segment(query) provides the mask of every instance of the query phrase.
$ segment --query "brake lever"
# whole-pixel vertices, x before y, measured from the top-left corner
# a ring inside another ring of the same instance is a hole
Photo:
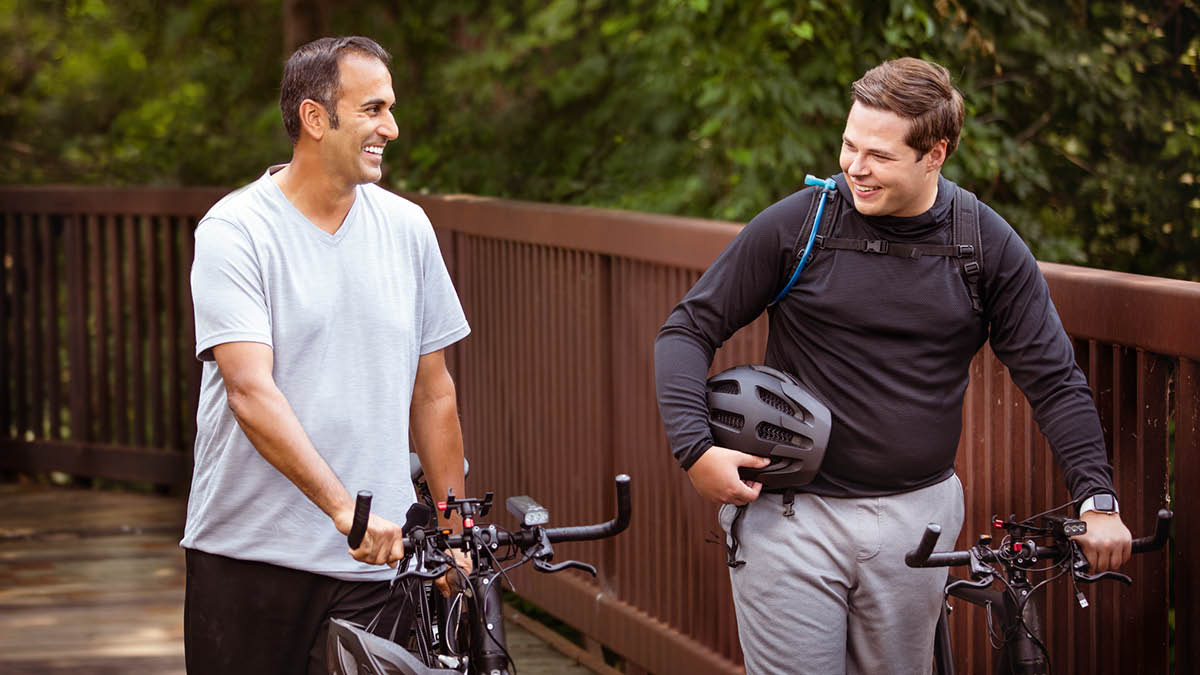
[[[586,563],[571,560],[558,563],[550,563],[554,556],[553,547],[545,530],[539,527],[537,528],[538,536],[537,543],[533,546],[529,554],[536,570],[545,573],[554,573],[572,568],[581,570],[590,574],[594,577],[598,575],[595,567]]]
[[[450,558],[437,547],[437,537],[426,537],[422,531],[418,530],[413,532],[414,546],[412,554],[403,560],[404,568],[397,572],[395,579],[399,580],[413,577],[424,580],[434,580],[440,578],[450,570],[452,565]]]
[[[986,579],[986,584],[976,587],[983,588],[988,588],[994,581],[995,570],[988,563],[984,562],[980,553],[981,545],[973,547],[969,551],[969,558],[968,571],[971,578],[977,580],[982,580]]]
[[[588,573],[595,577],[597,576],[597,571],[595,567],[587,563],[571,560],[566,561],[559,563],[549,563],[541,559],[533,559],[533,566],[539,571],[545,573],[554,573],[562,571],[566,569],[578,569]]]
[[[946,585],[944,592],[945,595],[951,595],[954,590],[960,587],[968,587],[983,590],[987,589],[994,583],[994,575],[988,574],[978,580],[959,579]]]

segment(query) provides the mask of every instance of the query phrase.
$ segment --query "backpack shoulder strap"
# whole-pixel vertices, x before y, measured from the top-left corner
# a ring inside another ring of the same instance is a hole
[[[956,186],[953,209],[953,242],[959,249],[958,262],[971,300],[972,308],[977,312],[982,312],[983,308],[980,290],[980,285],[983,269],[983,252],[981,242],[981,231],[978,210],[979,202],[975,195],[962,187]]]
[[[820,238],[818,232],[822,221],[829,222],[828,218],[824,215],[824,211],[833,210],[835,219],[838,211],[838,195],[835,183],[830,179],[822,180],[809,175],[806,179],[807,184],[820,186],[812,198],[802,221],[792,248],[791,262],[784,276],[784,285],[771,302],[770,306],[776,304],[785,296],[796,281],[805,264],[812,254],[811,248],[814,240]]]

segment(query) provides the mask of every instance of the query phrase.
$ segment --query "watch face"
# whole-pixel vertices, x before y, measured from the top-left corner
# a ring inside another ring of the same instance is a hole
[[[1097,511],[1111,513],[1115,511],[1115,502],[1114,497],[1110,494],[1098,494],[1093,496],[1093,506]]]

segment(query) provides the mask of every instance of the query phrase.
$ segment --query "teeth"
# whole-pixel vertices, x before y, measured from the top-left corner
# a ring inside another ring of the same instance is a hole
[[[854,184],[855,190],[859,192],[868,192],[875,191],[881,188],[877,187],[867,187],[856,184]]]
[[[367,146],[363,149],[369,153],[379,155],[381,156],[383,153],[383,146]]]

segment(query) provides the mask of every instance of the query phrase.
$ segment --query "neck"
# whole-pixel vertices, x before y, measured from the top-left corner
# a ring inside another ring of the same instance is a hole
[[[938,186],[940,173],[934,173],[929,181],[923,194],[917,205],[918,209],[914,215],[919,215],[929,210],[936,202],[938,194]]]
[[[355,199],[355,186],[341,183],[328,174],[317,158],[297,150],[288,164],[271,176],[286,198],[309,220],[326,232],[333,234],[340,228]]]
[[[919,195],[902,208],[898,209],[887,215],[904,218],[919,216],[931,209],[936,202],[938,194],[938,188],[940,172],[934,172],[931,177],[927,178]]]

